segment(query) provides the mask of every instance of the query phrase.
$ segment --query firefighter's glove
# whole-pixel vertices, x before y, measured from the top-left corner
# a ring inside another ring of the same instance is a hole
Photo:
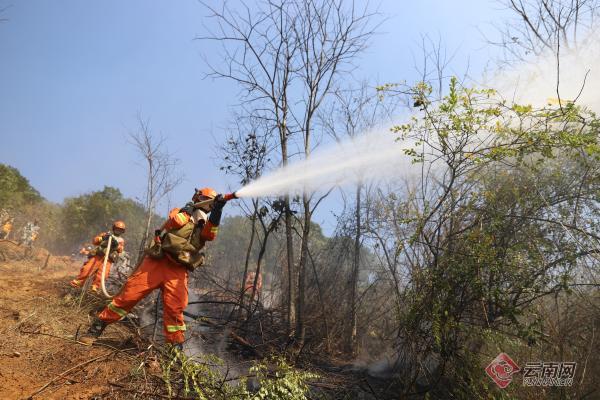
[[[184,212],[189,215],[191,216],[193,214],[194,210],[194,203],[190,202],[188,202],[184,207],[180,208],[179,213]]]
[[[221,211],[226,203],[227,202],[222,194],[218,194],[215,199],[213,205],[212,210],[215,211]]]
[[[117,251],[111,251],[109,255],[109,260],[114,263],[115,262],[119,259],[119,255]]]
[[[111,246],[111,250],[115,250],[117,249],[119,245],[118,239],[115,235],[107,234],[102,237],[102,241],[100,245],[100,246],[105,248],[108,247],[108,241],[112,236]]]
[[[154,242],[158,244],[162,243],[161,242],[161,237],[162,231],[160,230],[155,230],[154,233]]]

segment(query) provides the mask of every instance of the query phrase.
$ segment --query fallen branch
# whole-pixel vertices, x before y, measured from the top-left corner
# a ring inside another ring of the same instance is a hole
[[[32,400],[34,396],[38,395],[51,385],[53,383],[59,379],[62,378],[70,372],[77,369],[96,361],[105,358],[118,352],[119,351],[112,351],[102,355],[86,361],[75,366],[69,369],[58,375],[28,397],[27,396],[27,400]]]
[[[68,337],[60,336],[42,332],[29,331],[25,331],[21,330],[20,332],[26,334],[31,334],[47,336],[60,339],[88,347],[89,345]],[[134,358],[134,357],[124,352],[131,350],[135,350],[135,348],[125,349],[119,349],[113,346],[97,341],[93,343],[93,346],[102,346],[113,350],[117,352],[121,352],[129,357]]]

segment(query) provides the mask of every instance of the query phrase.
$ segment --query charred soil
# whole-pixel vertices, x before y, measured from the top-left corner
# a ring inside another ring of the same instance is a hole
[[[69,289],[66,284],[77,273],[80,263],[67,257],[55,257],[42,250],[36,250],[30,259],[22,259],[23,249],[8,241],[0,241],[0,399],[77,399],[100,398],[127,398],[112,384],[128,376],[138,362],[137,357],[138,352],[130,331],[125,327],[115,327],[107,330],[107,339],[101,343],[90,347],[77,343],[75,336],[77,329],[86,329],[89,322],[89,313],[98,307],[98,300],[88,295],[79,306],[79,292]]]

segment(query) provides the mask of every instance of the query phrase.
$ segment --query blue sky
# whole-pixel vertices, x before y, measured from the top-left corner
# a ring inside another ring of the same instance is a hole
[[[205,31],[207,10],[195,0],[162,1],[132,0],[127,1],[41,0],[0,0],[0,7],[9,6],[3,16],[9,20],[0,24],[0,161],[18,168],[45,197],[55,202],[109,185],[120,188],[125,195],[135,198],[144,191],[144,170],[136,164],[135,151],[126,139],[127,132],[135,128],[137,112],[150,119],[152,129],[166,136],[168,149],[179,157],[186,180],[173,194],[174,204],[186,202],[195,186],[213,186],[219,191],[224,191],[236,182],[219,171],[215,145],[223,136],[232,106],[237,103],[237,89],[228,81],[203,79],[206,69],[202,55],[212,59],[218,55],[209,43],[193,39]],[[492,32],[491,22],[503,17],[503,12],[494,0],[423,0],[417,1],[383,0],[379,10],[388,17],[368,50],[358,62],[357,76],[387,82],[416,79],[412,53],[418,54],[421,35],[427,34],[436,39],[440,37],[450,53],[456,52],[453,69],[461,75],[468,64],[475,76],[497,51],[486,45],[480,31]]]

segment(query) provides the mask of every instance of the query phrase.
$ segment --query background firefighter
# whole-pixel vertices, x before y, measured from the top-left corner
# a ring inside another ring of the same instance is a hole
[[[36,219],[34,222],[29,221],[25,226],[22,231],[22,236],[19,244],[25,247],[23,258],[28,258],[32,255],[33,249],[33,244],[38,237],[40,228]]]
[[[167,220],[157,233],[154,246],[150,248],[136,272],[130,276],[120,293],[105,307],[90,327],[88,332],[81,340],[89,344],[99,337],[107,324],[113,323],[124,318],[139,301],[156,289],[160,288],[162,296],[163,310],[163,325],[166,341],[181,348],[184,341],[184,332],[186,328],[183,313],[188,303],[188,272],[203,264],[204,255],[201,251],[207,241],[211,241],[216,238],[223,208],[227,200],[210,188],[204,188],[196,191],[192,199],[194,203],[189,203],[185,207],[172,209]],[[195,208],[193,204],[205,200],[214,200],[211,204]],[[205,214],[210,212],[210,218]]]
[[[96,274],[91,287],[92,291],[97,291],[101,284],[102,267],[104,259],[105,252],[109,251],[109,257],[106,265],[104,277],[107,279],[112,263],[116,261],[120,255],[124,250],[125,241],[121,236],[125,231],[126,227],[124,221],[117,221],[112,225],[112,234],[113,238],[110,249],[107,249],[108,245],[108,240],[111,235],[108,231],[100,234],[93,239],[93,244],[97,246],[89,252],[87,261],[83,265],[78,276],[70,282],[70,285],[77,288],[82,287],[87,278],[92,274]]]
[[[261,289],[262,289],[262,274],[259,275],[257,280],[256,277],[256,272],[249,272],[247,275],[244,286],[244,294],[250,296],[251,296],[254,289],[255,295],[259,294]],[[256,280],[256,287],[254,284],[255,278]]]
[[[8,220],[3,221],[0,232],[0,239],[4,239],[8,240],[11,232],[13,228],[13,224],[14,220],[13,218],[6,219]]]

